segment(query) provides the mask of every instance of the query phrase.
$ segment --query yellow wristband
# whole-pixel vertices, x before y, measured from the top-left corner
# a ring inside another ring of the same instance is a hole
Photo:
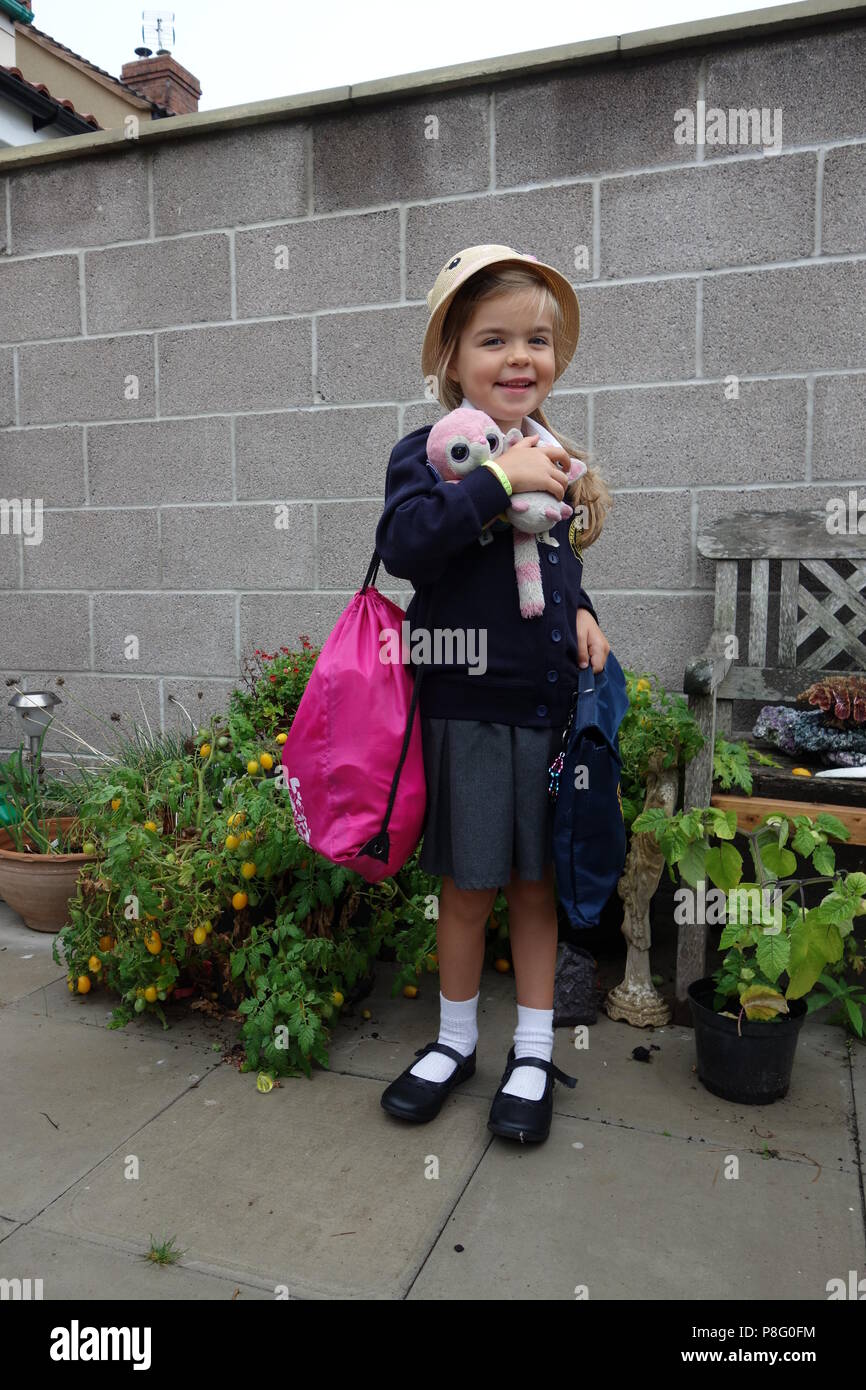
[[[492,461],[485,461],[483,465],[491,469],[499,479],[510,497],[512,494],[512,486],[507,476],[502,468],[496,463]]]

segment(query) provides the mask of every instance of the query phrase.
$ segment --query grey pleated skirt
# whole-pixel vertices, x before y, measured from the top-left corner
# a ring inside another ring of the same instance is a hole
[[[513,870],[520,879],[542,880],[545,866],[552,862],[553,807],[548,796],[548,766],[559,750],[562,730],[529,728],[481,721],[421,717],[427,803],[419,865],[430,875],[448,874],[461,889],[502,887],[510,882]]]

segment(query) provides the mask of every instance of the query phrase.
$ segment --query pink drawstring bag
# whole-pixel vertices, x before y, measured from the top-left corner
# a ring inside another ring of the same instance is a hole
[[[423,666],[417,666],[413,681],[408,663],[394,659],[393,652],[403,653],[402,626],[406,613],[372,586],[381,560],[375,549],[363,584],[342,613],[320,652],[283,746],[282,763],[298,836],[318,854],[361,875],[369,883],[376,883],[400,870],[419,842],[426,809],[426,791],[418,699]],[[389,650],[380,635],[392,629],[391,660],[383,662],[379,653]]]

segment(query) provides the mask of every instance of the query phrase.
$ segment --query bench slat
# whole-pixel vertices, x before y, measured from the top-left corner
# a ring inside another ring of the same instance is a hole
[[[768,615],[769,573],[769,561],[765,559],[753,559],[751,563],[751,592],[748,649],[748,661],[750,666],[763,667],[766,663],[766,654]]]
[[[805,815],[814,820],[822,812],[832,814],[848,828],[851,834],[851,839],[845,842],[831,838],[828,843],[836,849],[842,844],[866,845],[866,809],[851,808],[834,803],[826,803],[740,796],[726,793],[712,794],[711,805],[725,811],[732,810],[736,812],[738,829],[754,829],[766,814],[780,812],[791,818],[798,815]]]
[[[797,655],[797,627],[799,584],[799,559],[790,559],[781,561],[779,634],[778,643],[778,665],[783,668],[792,668],[796,665]]]
[[[718,699],[744,699],[780,703],[788,701],[794,702],[799,693],[813,683],[837,679],[841,673],[838,669],[816,668],[801,663],[797,668],[789,669],[772,667],[758,668],[733,666],[717,689]],[[817,708],[803,705],[799,708]]]
[[[768,559],[847,559],[854,563],[863,561],[865,539],[862,533],[834,534],[828,530],[828,515],[826,511],[815,509],[804,511],[787,510],[747,512],[724,517],[703,526],[697,537],[697,546],[700,553],[708,558],[722,560],[763,558]]]

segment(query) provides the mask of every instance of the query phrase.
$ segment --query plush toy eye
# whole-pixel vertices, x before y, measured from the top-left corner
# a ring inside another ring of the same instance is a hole
[[[469,449],[468,444],[461,442],[456,442],[449,447],[448,454],[452,462],[464,462],[469,456]]]
[[[501,451],[504,440],[503,436],[499,431],[489,430],[486,434],[486,439],[493,457],[497,456]]]

